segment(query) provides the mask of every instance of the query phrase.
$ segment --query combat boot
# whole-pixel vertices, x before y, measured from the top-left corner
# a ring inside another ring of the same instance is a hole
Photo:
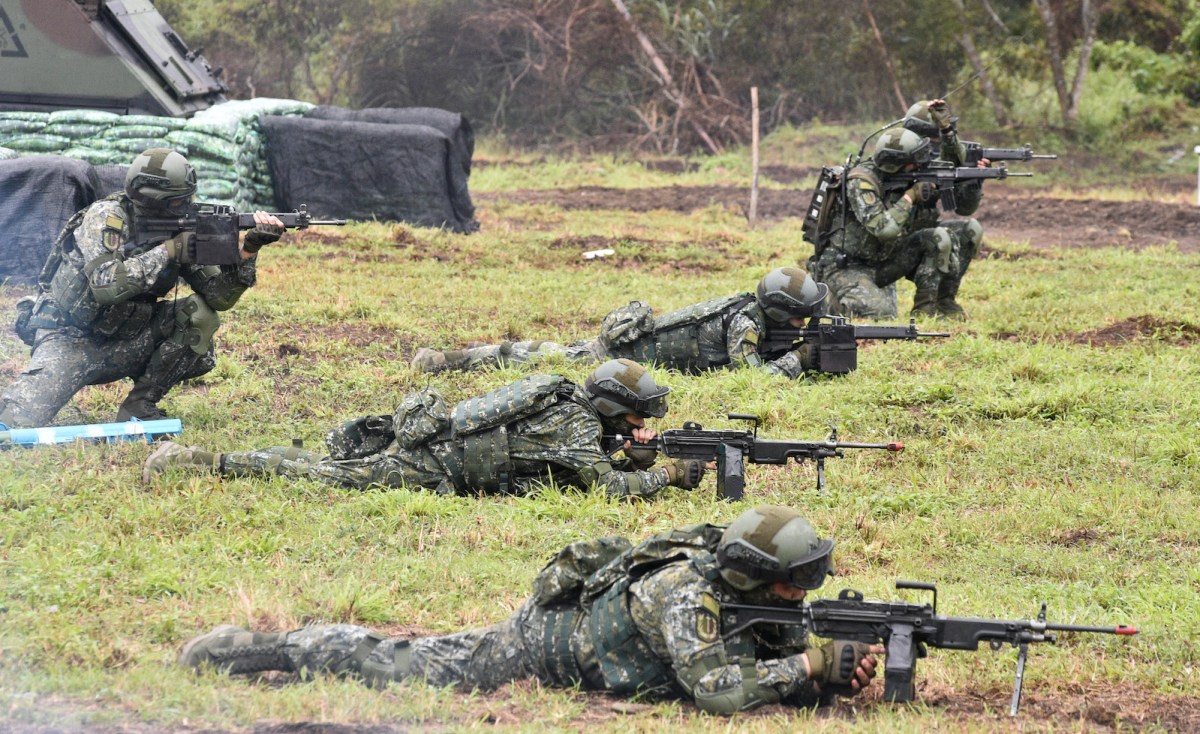
[[[287,633],[253,633],[232,625],[222,625],[208,633],[192,639],[181,650],[178,661],[181,666],[197,669],[207,666],[224,673],[233,674],[254,673],[268,671],[292,672],[291,661],[283,651]]]
[[[967,315],[964,309],[955,301],[961,281],[960,279],[952,279],[946,278],[941,281],[938,288],[936,309],[939,317],[956,320],[965,320]]]
[[[919,288],[914,295],[913,307],[909,315],[914,318],[935,317],[938,315],[937,305],[938,295],[938,291],[934,289],[923,289]]]
[[[410,361],[410,366],[413,371],[434,373],[446,370],[446,354],[441,351],[430,348],[423,347],[418,349],[414,356]]]
[[[134,386],[119,408],[116,418],[118,422],[128,421],[134,419],[145,421],[150,420],[159,420],[169,417],[157,404],[165,395],[168,390],[143,378],[135,382]]]
[[[220,454],[209,452],[195,446],[191,447],[185,447],[170,441],[164,441],[150,455],[144,463],[142,478],[144,484],[149,484],[153,478],[171,468],[190,468],[213,472],[218,471],[220,460]]]

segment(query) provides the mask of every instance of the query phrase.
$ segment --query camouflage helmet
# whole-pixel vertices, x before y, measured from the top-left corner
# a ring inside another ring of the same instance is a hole
[[[667,414],[667,395],[671,389],[656,384],[653,378],[644,367],[628,359],[608,360],[599,366],[586,379],[584,386],[593,406],[604,416],[611,417],[633,414],[643,417],[650,416],[661,418]]]
[[[941,132],[938,126],[932,121],[929,109],[930,100],[922,100],[913,104],[906,113],[904,118],[903,127],[922,137],[938,139]]]
[[[197,181],[194,168],[181,153],[166,148],[151,148],[138,155],[131,164],[125,178],[126,195],[138,206],[149,209],[181,213],[190,203],[197,189]]]
[[[807,590],[819,588],[824,582],[826,576],[835,573],[832,561],[833,539],[821,539],[809,522],[788,507],[765,505],[748,510],[733,521],[724,532],[716,550],[716,557],[722,578],[733,587],[743,591],[749,591],[765,584],[781,582]]]
[[[909,164],[923,165],[929,161],[931,156],[931,147],[929,139],[906,129],[892,128],[881,134],[877,142],[873,158],[877,166],[886,173],[896,173]]]
[[[757,287],[756,298],[758,304],[768,318],[773,321],[783,323],[792,318],[805,318],[813,315],[816,307],[822,303],[828,294],[828,288],[825,284],[816,282],[804,269],[797,267],[781,267],[773,270],[760,280]]]

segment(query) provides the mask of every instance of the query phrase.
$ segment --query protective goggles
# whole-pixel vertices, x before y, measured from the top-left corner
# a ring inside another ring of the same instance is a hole
[[[781,582],[806,590],[818,589],[824,582],[825,577],[833,575],[832,551],[835,543],[832,539],[822,539],[814,550],[784,567],[778,558],[765,552],[741,538],[721,545],[716,552],[717,560],[721,566],[740,573],[754,580],[770,583]]]
[[[804,318],[812,315],[816,304],[823,301],[828,291],[828,287],[823,283],[817,283],[819,296],[812,305],[799,300],[782,290],[770,293],[766,298],[767,304],[762,307],[763,313],[772,321],[783,324],[793,318]]]
[[[666,397],[671,389],[667,387],[660,387],[654,392],[646,396],[639,396],[626,386],[610,378],[606,378],[593,383],[593,391],[597,397],[606,398],[622,406],[643,417],[663,418],[667,412],[667,402]]]

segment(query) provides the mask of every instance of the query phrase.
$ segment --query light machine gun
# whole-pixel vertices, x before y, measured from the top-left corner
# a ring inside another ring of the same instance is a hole
[[[936,187],[943,211],[954,212],[957,208],[955,185],[966,182],[981,182],[987,180],[1001,180],[1010,177],[1032,177],[1034,173],[1020,172],[1010,172],[1005,166],[989,167],[957,167],[951,161],[932,160],[921,168],[913,171],[902,171],[886,174],[882,181],[884,191],[901,191],[907,189],[917,182],[922,181],[933,183]]]
[[[789,351],[801,349],[804,367],[810,371],[833,374],[845,374],[856,369],[858,340],[870,339],[881,340],[916,340],[922,338],[943,338],[951,336],[949,332],[920,332],[913,318],[907,326],[873,325],[853,326],[846,317],[832,316],[818,316],[812,318],[805,327],[784,327],[770,326],[760,340],[759,350],[765,359],[774,359]]]
[[[1058,631],[1081,632],[1133,636],[1139,631],[1128,625],[1104,626],[1054,624],[1046,622],[1046,604],[1042,603],[1038,618],[1027,620],[986,619],[942,616],[937,614],[937,587],[931,583],[897,580],[896,589],[926,590],[933,592],[933,603],[921,605],[900,601],[866,601],[860,592],[844,588],[836,600],[818,600],[798,607],[721,604],[722,636],[729,637],[756,624],[800,625],[810,633],[819,637],[886,645],[886,655],[883,699],[890,702],[909,702],[915,697],[915,674],[916,660],[927,655],[927,647],[958,650],[977,650],[982,641],[996,651],[1009,643],[1018,649],[1018,660],[1009,715],[1016,716],[1019,707],[1028,648],[1031,643],[1056,644]]]
[[[757,439],[757,430],[761,419],[755,415],[731,413],[726,416],[732,420],[752,421],[754,431],[736,430],[704,430],[699,423],[685,422],[683,428],[664,430],[650,443],[640,443],[625,435],[606,435],[603,439],[603,447],[610,455],[622,449],[628,440],[633,448],[651,448],[670,458],[716,462],[718,496],[731,501],[741,499],[744,493],[744,464],[786,465],[791,459],[799,463],[812,460],[817,468],[817,492],[823,492],[825,486],[824,465],[826,458],[843,458],[845,449],[876,449],[899,453],[905,447],[899,443],[863,443],[839,442],[835,428],[826,441],[808,441]]]
[[[240,213],[231,206],[205,203],[193,203],[187,214],[179,217],[136,217],[133,242],[138,246],[160,243],[185,231],[195,232],[188,245],[188,261],[200,265],[230,265],[240,263],[239,231],[253,229],[256,225],[253,213]],[[311,226],[344,226],[347,222],[343,219],[313,219],[303,204],[296,211],[272,214],[281,221],[286,229],[305,229]]]

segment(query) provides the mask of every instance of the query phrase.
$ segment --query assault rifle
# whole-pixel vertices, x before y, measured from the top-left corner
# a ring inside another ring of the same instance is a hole
[[[125,422],[0,430],[0,447],[15,445],[27,447],[36,445],[70,443],[76,440],[96,440],[109,442],[117,440],[144,440],[149,442],[150,437],[164,435],[177,435],[182,431],[182,425],[180,419],[162,419],[156,420],[140,421],[136,420]],[[0,423],[0,429],[6,428]]]
[[[1037,159],[1049,159],[1054,160],[1058,159],[1058,154],[1034,154],[1030,145],[1028,144],[1021,148],[1002,148],[984,147],[981,143],[963,141],[966,151],[965,166],[976,166],[983,158],[993,162],[1021,161],[1026,162]]]
[[[817,468],[817,492],[823,492],[825,487],[824,463],[827,458],[842,458],[846,449],[879,449],[895,453],[905,448],[901,443],[857,443],[839,442],[836,428],[831,429],[830,437],[824,441],[804,441],[757,439],[757,432],[760,418],[755,415],[730,413],[728,419],[753,422],[753,431],[737,430],[704,430],[700,424],[688,420],[682,428],[665,430],[649,443],[641,443],[621,434],[603,436],[603,446],[609,454],[617,453],[628,440],[634,448],[652,448],[670,458],[716,462],[718,497],[730,500],[742,499],[744,492],[744,464],[786,465],[790,459],[800,463],[806,460],[813,461]]]
[[[134,242],[138,245],[162,242],[184,231],[195,232],[189,244],[189,261],[199,265],[231,265],[241,262],[239,247],[239,231],[253,229],[256,225],[253,213],[239,213],[232,206],[194,202],[186,215],[179,217],[136,217]],[[311,226],[344,226],[347,222],[343,219],[313,219],[303,204],[294,212],[274,213],[287,229],[305,229]]]
[[[1005,166],[987,167],[981,168],[973,166],[956,167],[949,161],[933,160],[920,169],[885,174],[882,184],[885,191],[905,190],[918,181],[926,181],[935,184],[944,211],[952,212],[957,209],[955,187],[958,183],[1013,177],[1032,177],[1034,173],[1020,172],[1010,172]]]
[[[919,605],[901,601],[866,601],[860,592],[844,588],[836,600],[818,600],[798,607],[762,606],[722,603],[722,635],[728,637],[757,624],[799,625],[818,637],[886,645],[886,655],[883,699],[890,702],[909,702],[915,697],[915,660],[927,656],[927,647],[958,650],[976,650],[981,642],[987,642],[993,650],[1000,650],[1007,642],[1018,649],[1018,660],[1009,715],[1016,716],[1019,707],[1028,648],[1031,643],[1056,644],[1058,631],[1083,632],[1131,636],[1139,633],[1136,628],[1123,624],[1114,627],[1047,623],[1045,602],[1036,619],[1024,620],[985,619],[941,616],[937,614],[937,587],[932,583],[897,580],[895,588],[933,591],[933,604]]]
[[[922,338],[943,338],[951,336],[949,332],[920,332],[913,318],[907,326],[852,325],[846,317],[834,316],[816,316],[811,319],[806,326],[797,328],[769,326],[759,345],[760,352],[766,359],[773,359],[788,351],[799,349],[803,351],[805,368],[816,372],[834,374],[845,374],[857,368],[857,340],[869,339],[884,340],[914,340]]]

